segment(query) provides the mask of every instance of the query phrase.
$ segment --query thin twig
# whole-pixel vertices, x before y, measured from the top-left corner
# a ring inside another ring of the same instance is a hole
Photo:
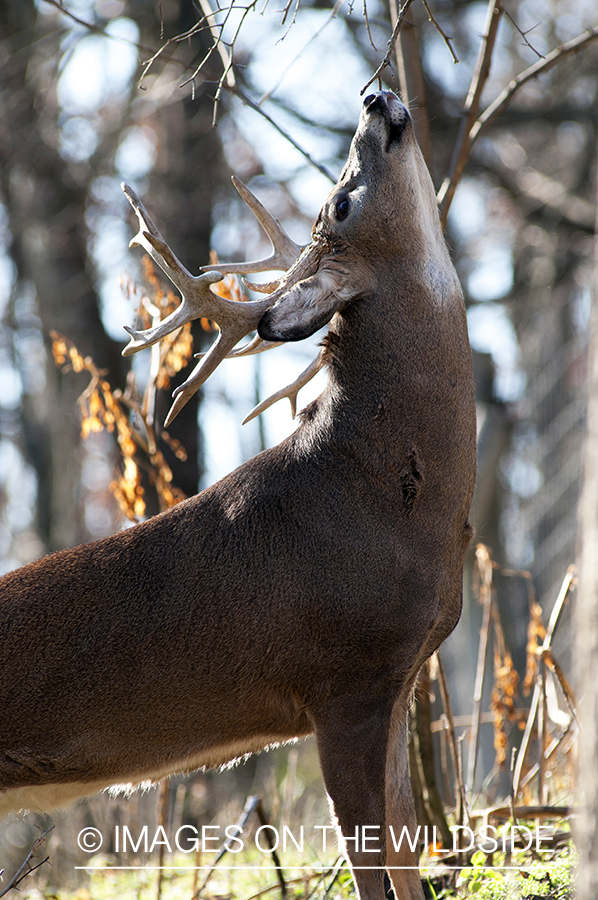
[[[209,26],[199,21],[186,32],[175,36],[166,40],[164,44],[156,51],[152,51],[152,56],[144,62],[142,72],[138,80],[138,87],[143,90],[143,81],[153,64],[171,44],[176,44],[188,39],[198,32]],[[164,57],[165,62],[170,58]],[[186,64],[184,68],[190,68]],[[51,0],[46,0],[46,2],[51,2]]]
[[[536,25],[526,31],[522,30],[516,21],[506,9],[503,9],[503,12],[523,39],[525,44],[535,53],[538,58],[542,59],[546,58],[541,53],[534,48],[527,38],[527,35],[538,26]]]
[[[304,900],[310,900],[319,889],[321,883],[325,882],[325,879],[334,873],[333,883],[345,863],[345,859],[343,855],[339,855],[335,860],[329,869],[324,872],[318,872],[316,885],[312,888],[308,894],[304,895]],[[327,888],[324,893],[327,895],[329,888]]]
[[[199,888],[193,892],[191,900],[198,900],[198,899],[206,886],[213,872],[220,861],[228,851],[229,847],[239,834],[241,834],[251,814],[255,811],[260,799],[258,796],[250,796],[247,800],[245,806],[239,819],[234,827],[235,834],[227,837],[214,861],[208,870]]]
[[[464,825],[465,807],[465,792],[461,769],[459,763],[459,757],[457,741],[447,681],[439,651],[436,654],[438,669],[438,678],[444,711],[446,717],[450,751],[456,785],[456,820],[458,825]]]
[[[249,796],[242,813],[234,828],[236,834],[228,836],[214,861],[207,872],[199,888],[193,892],[192,900],[198,900],[219,862],[229,850],[232,843],[243,830],[250,816],[255,812],[262,826],[269,824],[259,796]],[[287,887],[282,870],[282,867],[269,830],[266,830],[266,837],[275,866],[282,897],[285,898],[287,894]]]
[[[428,18],[442,37],[452,56],[455,64],[459,63],[459,60],[451,43],[452,39],[447,35],[438,22],[431,11],[429,6],[427,0],[422,0],[423,4],[428,15]]]
[[[165,46],[156,51],[152,48],[134,41],[130,40],[119,35],[106,32],[102,26],[87,21],[82,19],[63,6],[61,0],[44,0],[42,1],[54,7],[77,24],[81,25],[90,32],[101,36],[107,39],[128,45],[134,47],[145,54],[149,53],[153,56],[160,55],[165,47],[175,39],[167,41]],[[164,57],[165,61],[176,63],[185,69],[189,68],[188,64],[180,60],[173,57]]]
[[[301,49],[286,66],[273,86],[267,91],[262,96],[258,102],[260,106],[277,90],[289,71],[301,57],[310,46],[322,33],[326,28],[337,16],[345,0],[337,0],[330,14],[323,23],[312,35]]]
[[[429,110],[426,93],[426,88],[423,70],[418,30],[412,21],[406,20],[395,47],[397,68],[401,99],[410,110],[415,131],[419,145],[430,173],[434,179],[434,162],[430,129]],[[396,24],[398,13],[398,0],[389,0],[389,8],[392,26]]]
[[[162,780],[160,784],[156,803],[157,809],[157,824],[166,834],[168,823],[168,811],[169,797],[170,777]],[[156,900],[161,900],[164,875],[165,843],[161,841],[159,851],[159,864]]]
[[[562,610],[572,588],[576,582],[576,566],[569,566],[552,611],[543,644],[538,651],[539,659],[545,653],[551,649],[551,641],[559,621]],[[525,729],[518,754],[513,783],[515,797],[517,796],[521,782],[522,771],[531,738],[533,728],[538,711],[540,700],[540,686],[536,680]],[[545,665],[541,663],[543,670]]]
[[[398,13],[397,21],[394,27],[392,35],[387,44],[387,50],[384,58],[371,78],[361,90],[359,95],[363,95],[372,83],[381,79],[382,72],[391,65],[391,59],[400,33],[404,18],[409,8],[414,0],[406,0]]]
[[[579,50],[598,38],[598,25],[583,34],[567,42],[549,53],[545,59],[540,60],[517,75],[503,90],[475,121],[470,130],[466,140],[461,146],[461,157],[462,164],[459,172],[452,170],[438,194],[438,201],[441,206],[441,217],[444,225],[453,196],[474,143],[489,123],[509,105],[517,91],[526,83],[542,74],[550,69],[566,56]]]
[[[417,746],[418,763],[421,770],[420,776],[422,784],[424,804],[432,824],[437,825],[444,847],[450,846],[452,836],[445,815],[436,779],[431,728],[431,703],[432,697],[430,659],[421,668],[416,693],[416,702],[414,707],[415,729],[415,735]]]
[[[210,19],[216,16],[216,12],[212,9],[208,0],[199,0],[205,21],[208,26],[213,39],[213,45],[189,78],[181,84],[181,88],[195,79],[211,54],[217,50],[221,58],[224,71],[222,78],[226,80],[228,88],[232,88],[235,84],[234,74],[232,70],[232,60],[231,55],[225,46],[222,37],[223,30],[233,9],[233,3],[229,8],[223,22],[216,24],[216,22],[210,23]],[[239,30],[250,7],[245,10],[231,44],[233,46]]]
[[[545,754],[547,739],[547,727],[548,715],[546,685],[546,667],[544,659],[540,659],[538,678],[540,691],[540,702],[538,714],[539,722],[538,777],[538,801],[540,805],[546,805],[547,801],[545,788],[546,766]]]
[[[517,747],[512,747],[510,765],[510,806],[511,816],[513,820],[513,824],[517,825],[517,818],[515,808],[514,780],[513,780],[517,751]]]
[[[267,827],[266,834],[266,839],[269,846],[273,862],[276,868],[276,872],[279,882],[281,891],[281,895],[283,899],[287,896],[287,888],[281,864],[270,830],[270,826],[262,804],[261,797],[258,800],[255,810],[262,827]]]
[[[548,650],[543,653],[543,657],[548,667],[555,676],[560,686],[566,702],[573,717],[577,719],[577,703],[575,695],[560,665],[554,656],[551,650]]]
[[[367,0],[363,0],[363,13],[366,29],[371,47],[377,52],[377,48],[374,43],[370,28],[369,16],[367,6]]]
[[[567,55],[576,51],[598,38],[598,26],[595,27],[557,48],[547,55],[545,59],[539,61],[515,77],[490,105],[486,109],[476,122],[470,133],[470,146],[474,143],[482,129],[510,102],[514,94],[527,82],[553,67],[558,62]]]
[[[334,873],[332,878],[325,890],[324,895],[324,900],[329,896],[332,889],[339,876],[341,871],[345,864],[345,858],[341,855],[337,860],[334,865]]]
[[[231,90],[234,95],[239,97],[243,103],[261,115],[267,121],[287,140],[299,151],[310,164],[316,168],[334,184],[338,181],[329,171],[325,166],[315,161],[305,149],[303,148],[280,126],[251,98],[237,85]]]

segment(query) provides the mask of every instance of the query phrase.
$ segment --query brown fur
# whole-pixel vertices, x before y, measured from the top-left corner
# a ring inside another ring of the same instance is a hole
[[[154,779],[174,771],[221,763],[278,742],[315,732],[326,786],[344,834],[353,835],[357,825],[380,825],[383,844],[379,853],[348,852],[362,900],[383,900],[382,866],[416,866],[415,855],[405,848],[397,855],[387,837],[387,826],[415,828],[407,764],[407,702],[420,666],[454,627],[460,615],[462,564],[471,533],[467,520],[475,475],[475,413],[470,355],[462,296],[442,238],[433,190],[406,111],[391,94],[367,99],[347,164],[315,227],[333,249],[322,257],[317,273],[291,288],[264,317],[259,331],[293,340],[329,311],[331,292],[338,298],[327,345],[329,384],[291,437],[237,469],[219,483],[162,515],[105,540],[55,554],[5,576],[0,582],[0,808],[41,808],[116,783]],[[390,872],[398,900],[423,898],[417,870],[396,868]],[[340,192],[351,197],[351,213],[339,223],[333,212]]]

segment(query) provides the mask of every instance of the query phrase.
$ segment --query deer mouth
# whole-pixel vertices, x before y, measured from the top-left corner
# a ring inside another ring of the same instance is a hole
[[[369,115],[379,115],[385,123],[388,137],[385,149],[387,153],[392,145],[400,143],[406,126],[410,119],[409,113],[407,109],[394,93],[387,91],[382,91],[365,97],[364,108]]]

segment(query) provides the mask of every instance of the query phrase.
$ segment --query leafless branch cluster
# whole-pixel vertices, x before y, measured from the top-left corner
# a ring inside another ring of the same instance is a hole
[[[532,29],[523,30],[501,0],[489,0],[485,28],[481,39],[478,57],[461,115],[461,123],[449,170],[438,193],[438,200],[444,225],[456,189],[461,180],[475,142],[484,130],[510,103],[523,85],[546,72],[567,56],[582,49],[598,37],[598,25],[558,47],[543,57],[527,38]],[[233,0],[227,5],[220,5],[220,0],[198,0],[198,21],[189,29],[165,40],[157,50],[138,44],[139,51],[145,56],[138,85],[143,89],[146,77],[158,62],[178,62],[186,71],[180,87],[191,85],[193,90],[199,76],[204,77],[209,62],[216,56],[220,59],[220,72],[216,81],[213,119],[215,124],[223,90],[228,90],[268,122],[305,157],[308,162],[334,182],[332,174],[299,144],[262,106],[274,89],[255,101],[243,85],[234,61],[235,47],[247,18],[251,12],[264,12],[269,0],[258,11],[258,0],[238,4]],[[503,16],[508,19],[527,45],[539,58],[537,62],[516,75],[485,109],[481,111],[481,98],[489,77],[499,25]],[[362,94],[376,81],[381,85],[386,69],[393,71],[393,58],[405,19],[415,0],[408,0],[395,7],[395,0],[389,0],[393,30],[387,43],[385,55],[362,89]],[[210,43],[199,61],[191,65],[176,56],[176,47],[201,35],[207,35]],[[119,41],[98,25],[86,21],[71,11],[58,0],[44,0],[73,21],[91,31]],[[458,59],[450,37],[435,17],[428,0],[421,0],[428,20],[441,35],[456,64]],[[281,23],[291,28],[300,12],[300,0],[288,0],[281,12]],[[340,13],[344,0],[337,0],[329,16],[312,40]],[[363,16],[370,44],[374,47],[371,33],[366,0],[363,1]],[[350,1],[347,14],[352,13],[353,5]]]

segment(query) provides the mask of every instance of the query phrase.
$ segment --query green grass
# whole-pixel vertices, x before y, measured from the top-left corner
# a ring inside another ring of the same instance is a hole
[[[522,866],[519,870],[513,869],[509,870],[501,869],[498,864],[494,869],[485,865],[485,854],[478,852],[472,857],[472,866],[465,869],[458,875],[455,887],[437,888],[431,887],[431,894],[434,900],[449,900],[449,898],[476,898],[476,900],[539,900],[543,898],[550,900],[571,900],[575,895],[574,879],[576,858],[574,848],[570,845],[557,854],[546,860],[538,861],[517,857],[512,861],[512,866]],[[435,879],[431,878],[432,886]]]

